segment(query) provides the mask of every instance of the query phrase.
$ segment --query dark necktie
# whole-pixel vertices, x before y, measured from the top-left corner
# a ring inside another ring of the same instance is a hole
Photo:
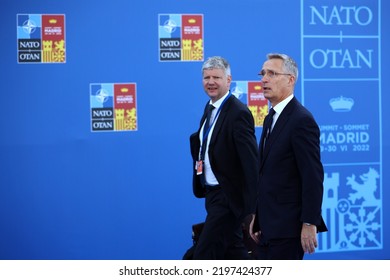
[[[207,108],[206,120],[203,131],[203,138],[204,136],[207,132],[208,128],[209,129],[211,117],[212,116],[212,112],[215,107],[213,105],[209,104]],[[205,140],[204,142],[206,142]]]
[[[201,154],[201,159],[203,162],[203,171],[201,175],[200,174],[200,178],[202,185],[205,185],[205,177],[204,172],[205,174],[204,165],[205,154],[206,150],[207,142],[208,137],[206,136],[207,132],[209,129],[211,120],[212,112],[215,107],[213,105],[209,104],[206,110],[207,110],[206,117],[205,126],[204,124],[202,139],[203,139],[202,143]]]
[[[263,149],[265,148],[266,144],[267,141],[271,133],[271,131],[273,120],[273,115],[275,114],[275,110],[272,108],[271,108],[268,115],[266,117],[263,128],[265,135],[264,133],[263,145]]]

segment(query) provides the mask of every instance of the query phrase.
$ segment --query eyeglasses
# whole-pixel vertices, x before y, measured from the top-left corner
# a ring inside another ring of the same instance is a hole
[[[293,74],[283,73],[279,73],[272,70],[261,70],[259,74],[258,74],[261,78],[265,78],[263,77],[267,76],[272,79],[273,78],[278,75],[291,75]]]

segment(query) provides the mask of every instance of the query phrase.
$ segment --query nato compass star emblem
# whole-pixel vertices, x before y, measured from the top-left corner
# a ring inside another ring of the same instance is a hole
[[[164,23],[164,30],[169,33],[173,33],[176,29],[177,25],[176,22],[170,19],[168,20]]]
[[[36,25],[35,22],[29,19],[30,20],[25,21],[23,24],[23,28],[24,32],[28,34],[32,34],[35,30],[36,29]]]
[[[103,104],[103,103],[107,101],[109,95],[107,91],[105,89],[101,89],[99,90],[98,90],[95,96],[95,97],[98,102]]]
[[[239,87],[237,86],[233,88],[232,93],[236,98],[240,99],[244,93],[244,91]]]

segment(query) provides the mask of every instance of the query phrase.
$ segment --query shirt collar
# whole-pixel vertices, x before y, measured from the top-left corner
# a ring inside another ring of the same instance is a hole
[[[281,113],[283,110],[287,105],[294,97],[294,94],[289,95],[286,99],[285,99],[279,103],[274,107],[273,108],[277,114],[281,114]]]
[[[227,97],[229,93],[229,90],[224,96],[214,103],[210,102],[212,101],[210,100],[209,104],[213,105],[214,107],[218,109],[221,105],[223,102]]]

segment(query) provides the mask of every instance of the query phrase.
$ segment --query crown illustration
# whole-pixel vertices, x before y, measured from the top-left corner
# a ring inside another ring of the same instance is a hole
[[[194,19],[189,19],[188,22],[192,24],[196,23],[196,20]]]
[[[49,22],[51,24],[56,24],[57,22],[57,20],[55,19],[50,19]]]
[[[261,90],[263,88],[259,85],[257,85],[253,87],[255,88],[253,89],[257,90]]]
[[[125,93],[129,91],[129,89],[127,88],[121,88],[121,92]]]
[[[346,112],[351,111],[352,107],[354,104],[354,100],[351,98],[346,98],[342,96],[339,97],[330,99],[329,103],[332,108],[333,111],[338,112]]]

